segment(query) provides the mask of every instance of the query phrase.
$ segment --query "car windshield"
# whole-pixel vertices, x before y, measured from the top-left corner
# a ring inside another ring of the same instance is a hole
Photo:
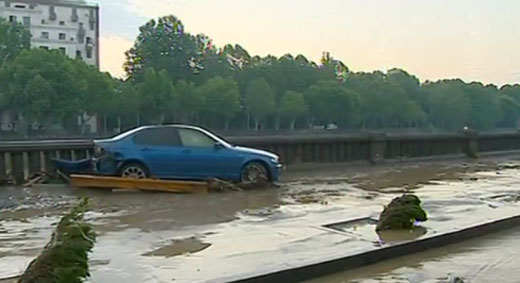
[[[200,128],[200,131],[204,133],[210,137],[214,140],[220,143],[225,146],[229,147],[233,147],[235,146],[224,138],[213,132],[210,132],[210,131],[203,128]]]

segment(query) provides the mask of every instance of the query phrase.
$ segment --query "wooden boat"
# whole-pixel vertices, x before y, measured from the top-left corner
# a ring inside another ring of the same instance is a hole
[[[75,187],[82,188],[128,189],[133,189],[164,192],[181,193],[208,193],[209,182],[187,181],[172,180],[150,179],[136,179],[116,177],[99,176],[89,175],[82,175],[72,174],[70,177],[70,184]]]

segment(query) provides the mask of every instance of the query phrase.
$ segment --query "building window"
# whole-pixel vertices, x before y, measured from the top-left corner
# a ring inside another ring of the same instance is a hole
[[[60,26],[64,26],[65,25],[65,21],[60,21],[59,24]]]
[[[76,57],[77,59],[81,59],[82,58],[82,54],[80,50],[77,50],[76,53]]]
[[[12,15],[10,16],[9,17],[9,22],[14,23],[17,21],[17,17],[13,15]]]
[[[24,5],[16,5],[13,7],[21,9],[25,9],[27,7]]]
[[[92,50],[88,48],[86,50],[86,57],[88,58],[92,58]]]
[[[55,11],[55,7],[53,6],[49,6],[49,18],[52,22],[53,21],[57,19],[57,15]]]
[[[41,32],[41,38],[44,39],[49,39],[49,32]]]
[[[66,54],[66,48],[64,47],[59,47],[59,50],[64,54]]]
[[[23,25],[26,27],[30,27],[31,23],[31,18],[29,17],[23,17]]]
[[[38,5],[34,4],[29,4],[29,8],[32,9],[33,9]]]
[[[80,22],[79,25],[79,29],[77,34],[78,40],[79,43],[82,44],[84,43],[85,33],[86,33],[84,28],[84,24]]]
[[[64,33],[59,33],[59,40],[66,40],[66,34]]]
[[[43,18],[41,21],[41,24],[45,24],[45,20]]]
[[[72,14],[71,18],[72,22],[77,22],[79,20],[78,11],[77,13],[77,8],[73,8],[72,10]]]
[[[5,7],[10,7],[11,6],[9,1],[5,1],[4,5],[5,3]]]
[[[92,44],[92,40],[91,37],[86,37],[86,44]]]

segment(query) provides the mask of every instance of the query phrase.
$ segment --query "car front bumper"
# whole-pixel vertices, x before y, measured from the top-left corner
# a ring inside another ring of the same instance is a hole
[[[282,164],[278,163],[277,164],[271,165],[271,180],[272,182],[276,182],[279,181],[281,173],[284,171],[284,167]]]

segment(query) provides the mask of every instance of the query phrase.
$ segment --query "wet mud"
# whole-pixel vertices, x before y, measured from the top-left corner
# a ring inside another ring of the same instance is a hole
[[[218,254],[221,249],[227,250],[239,244],[227,239],[213,231],[231,228],[238,233],[254,233],[251,229],[258,223],[306,218],[315,213],[348,209],[355,210],[373,206],[381,208],[394,197],[408,191],[420,194],[426,211],[432,215],[432,221],[448,221],[441,215],[451,213],[472,213],[474,207],[486,206],[492,209],[503,204],[515,204],[520,198],[520,193],[513,172],[520,172],[517,161],[505,160],[488,160],[477,162],[444,162],[373,167],[355,167],[341,166],[331,171],[308,171],[303,178],[300,172],[287,172],[280,188],[235,192],[226,192],[203,195],[180,195],[160,193],[91,191],[62,187],[4,188],[0,189],[0,278],[10,277],[21,271],[30,260],[35,257],[45,244],[60,216],[81,196],[91,196],[93,208],[86,216],[100,235],[100,245],[95,251],[91,263],[94,282],[109,282],[124,280],[128,282],[159,282],[150,277],[142,278],[136,275],[149,272],[161,274],[162,278],[169,278],[170,271],[161,267],[172,265],[180,266],[183,259],[190,256],[201,256],[207,253]],[[417,227],[409,231],[396,231],[375,232],[375,223],[371,220],[346,226],[326,227],[353,236],[370,235],[374,240],[373,245],[382,245],[420,238],[428,232],[426,227]],[[424,282],[415,280],[399,281],[407,277],[391,268],[380,272],[380,267],[357,276],[348,276],[349,280],[324,278],[315,282],[359,282],[394,282]],[[264,246],[268,250],[273,240],[259,233],[256,241],[249,247],[240,247],[260,252]],[[279,238],[294,236],[297,230],[277,231]],[[433,272],[421,279],[443,279],[446,275]],[[122,249],[121,244],[127,241],[137,244],[135,249]],[[493,181],[501,178],[506,180],[498,189]],[[143,263],[137,263],[129,259],[143,257]],[[135,281],[125,276],[136,273]]]
[[[168,244],[157,249],[143,254],[143,256],[151,256],[172,257],[187,254],[191,254],[199,252],[209,248],[212,244],[205,243],[199,239],[195,237],[190,237],[183,239],[177,239],[173,240]]]

